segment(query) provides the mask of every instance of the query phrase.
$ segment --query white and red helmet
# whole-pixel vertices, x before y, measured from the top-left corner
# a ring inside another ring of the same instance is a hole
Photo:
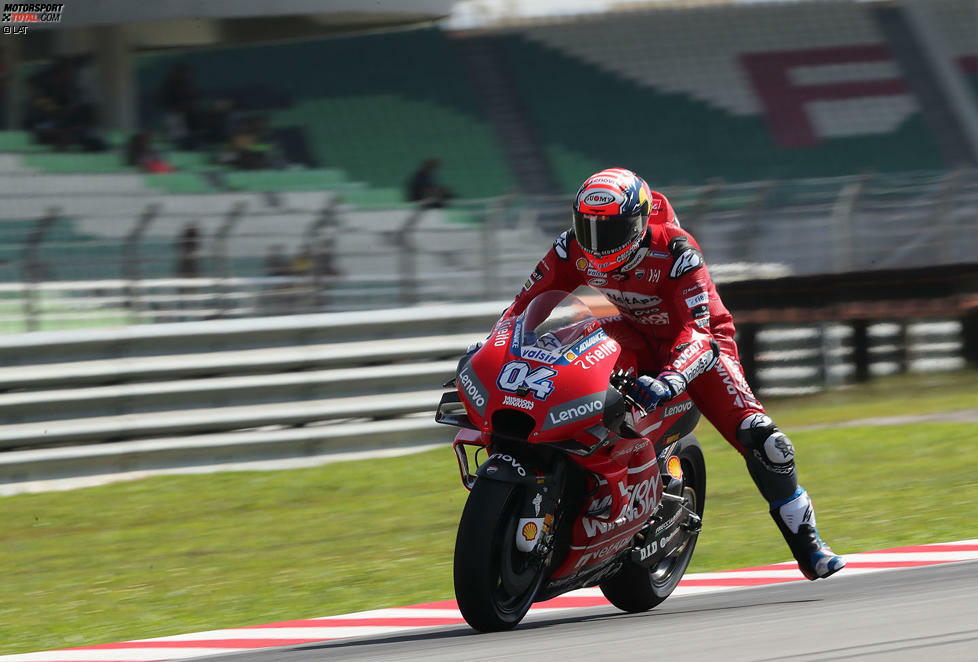
[[[652,193],[647,183],[630,170],[619,168],[610,168],[592,175],[581,186],[574,201],[573,210],[574,227],[577,241],[591,265],[602,272],[609,272],[625,264],[637,250],[645,233],[651,209]]]

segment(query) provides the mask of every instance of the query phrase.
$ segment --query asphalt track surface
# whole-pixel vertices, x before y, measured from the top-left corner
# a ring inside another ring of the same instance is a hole
[[[325,660],[441,661],[456,660],[540,660],[669,659],[685,662],[772,662],[789,659],[804,662],[836,660],[973,662],[978,659],[978,561],[846,576],[845,570],[831,579],[814,582],[794,582],[708,594],[673,597],[648,613],[629,615],[608,607],[575,610],[568,614],[531,617],[513,631],[480,636],[463,625],[376,636],[205,658],[213,662],[309,662]]]

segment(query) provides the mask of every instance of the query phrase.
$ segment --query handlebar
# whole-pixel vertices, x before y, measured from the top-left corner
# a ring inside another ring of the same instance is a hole
[[[626,402],[640,411],[644,417],[652,413],[647,410],[639,403],[631,397],[629,393],[637,378],[630,369],[628,372],[619,369],[610,376],[609,382],[611,387],[616,389],[623,397]]]

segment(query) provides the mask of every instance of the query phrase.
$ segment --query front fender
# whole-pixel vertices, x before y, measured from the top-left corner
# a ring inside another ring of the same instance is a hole
[[[545,476],[541,474],[538,481],[537,471],[522,462],[514,456],[507,453],[494,453],[483,463],[479,467],[476,473],[477,477],[502,482],[532,485],[546,482]]]
[[[520,458],[509,453],[498,452],[491,455],[478,469],[476,483],[481,480],[521,485],[522,503],[518,505],[519,518],[514,536],[515,545],[520,552],[529,553],[535,549],[540,540],[549,540],[553,537],[552,529],[558,500],[563,493],[566,467],[562,459],[552,465],[530,466],[531,457]]]

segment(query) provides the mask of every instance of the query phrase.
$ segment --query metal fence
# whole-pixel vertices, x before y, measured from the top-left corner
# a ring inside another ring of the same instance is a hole
[[[516,196],[459,202],[440,210],[406,205],[351,207],[334,193],[234,193],[199,195],[163,195],[90,175],[4,175],[0,200],[0,330],[27,330],[375,308],[439,301],[475,301],[511,297],[557,233],[568,225],[569,198],[529,198]],[[978,257],[978,171],[962,170],[951,172],[674,187],[665,190],[684,225],[698,237],[717,280],[974,262]]]

